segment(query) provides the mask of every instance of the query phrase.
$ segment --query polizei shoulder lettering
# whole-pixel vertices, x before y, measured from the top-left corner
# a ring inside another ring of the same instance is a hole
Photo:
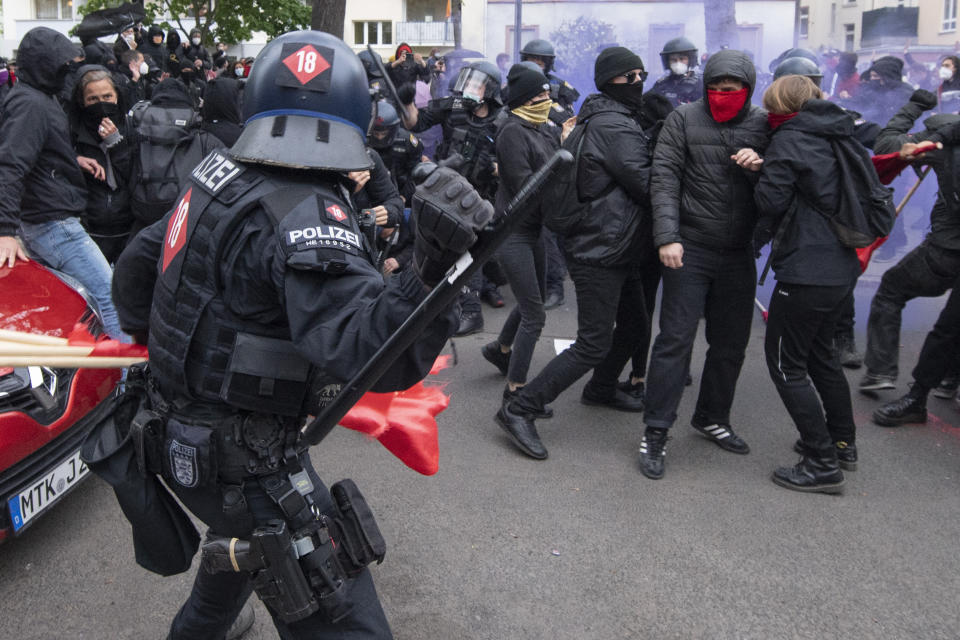
[[[288,245],[325,246],[337,246],[346,243],[357,249],[363,247],[358,234],[345,228],[329,225],[319,225],[288,231]]]

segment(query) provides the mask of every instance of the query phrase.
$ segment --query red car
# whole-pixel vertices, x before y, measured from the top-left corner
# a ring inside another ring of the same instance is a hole
[[[100,403],[112,393],[121,376],[120,369],[74,369],[31,366],[27,367],[0,367],[0,523],[0,543],[12,535],[19,535],[43,513],[79,484],[90,474],[79,458],[79,447],[86,434],[109,405]],[[79,284],[67,277],[31,261],[0,268],[0,328],[66,338],[79,321],[95,336],[102,333],[102,325],[93,304]]]

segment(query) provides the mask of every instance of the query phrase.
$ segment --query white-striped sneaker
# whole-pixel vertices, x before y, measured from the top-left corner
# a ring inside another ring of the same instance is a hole
[[[704,426],[692,423],[692,427],[699,432],[716,443],[720,447],[728,451],[740,454],[747,454],[750,450],[746,442],[734,433],[730,425],[717,423]]]

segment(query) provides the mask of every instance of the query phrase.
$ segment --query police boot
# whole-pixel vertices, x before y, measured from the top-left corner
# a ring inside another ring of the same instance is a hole
[[[830,494],[842,494],[845,481],[835,453],[831,452],[828,456],[820,455],[804,454],[800,461],[793,467],[780,467],[773,472],[772,479],[775,484],[793,490],[803,492],[820,492]]]
[[[466,312],[462,314],[458,328],[455,334],[457,336],[464,336],[473,334],[482,331],[484,327],[484,321],[482,312],[477,311],[475,312]]]
[[[252,626],[255,619],[255,614],[252,606],[248,600],[244,605],[237,617],[225,635],[225,640],[235,640],[243,636]]]
[[[914,383],[909,393],[899,399],[883,405],[874,411],[872,418],[877,425],[888,427],[893,427],[905,424],[922,424],[927,422],[927,411],[926,406],[927,390]]]

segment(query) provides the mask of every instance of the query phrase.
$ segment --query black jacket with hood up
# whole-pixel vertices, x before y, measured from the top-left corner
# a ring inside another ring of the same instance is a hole
[[[759,174],[738,166],[730,157],[743,148],[750,148],[762,155],[768,143],[769,129],[765,111],[749,102],[756,80],[756,71],[748,56],[740,51],[722,50],[709,58],[703,72],[704,98],[678,107],[666,118],[655,149],[651,185],[651,194],[654,217],[654,242],[657,247],[676,242],[690,242],[718,249],[735,249],[750,246],[757,215],[752,191]],[[719,123],[712,118],[706,96],[706,86],[723,77],[737,78],[748,88],[748,96],[742,111],[730,121]]]
[[[575,231],[563,237],[563,246],[568,258],[586,264],[604,267],[615,267],[641,261],[643,248],[650,248],[651,226],[649,192],[651,164],[651,151],[648,138],[638,121],[639,116],[623,104],[602,93],[588,96],[578,115],[578,122],[586,126],[578,169],[577,185],[580,198],[588,209]]]
[[[547,162],[559,146],[559,140],[549,123],[535,125],[510,112],[496,136],[496,157],[498,164],[499,181],[495,199],[495,210],[499,216],[529,177]],[[538,234],[542,226],[544,210],[538,206],[536,211],[524,215],[517,228],[526,232]]]
[[[45,27],[38,27],[29,31],[21,42],[18,55],[18,81],[7,96],[0,132],[0,236],[15,236],[21,220],[35,223],[78,216],[85,210],[86,191],[82,172],[76,161],[67,117],[55,96],[62,89],[67,63],[80,54],[79,48],[58,32]]]
[[[778,281],[793,284],[829,286],[842,286],[854,284],[861,273],[856,250],[842,245],[822,212],[833,213],[841,203],[838,164],[831,145],[831,138],[855,138],[853,118],[837,104],[822,100],[809,100],[795,117],[782,124],[774,131],[754,194],[761,216],[758,226],[772,233],[778,228],[786,214],[796,207],[774,247],[771,262]]]
[[[237,80],[227,77],[219,77],[208,82],[205,90],[201,115],[203,120],[202,129],[216,136],[228,148],[233,146],[242,131],[241,102],[240,84]]]

